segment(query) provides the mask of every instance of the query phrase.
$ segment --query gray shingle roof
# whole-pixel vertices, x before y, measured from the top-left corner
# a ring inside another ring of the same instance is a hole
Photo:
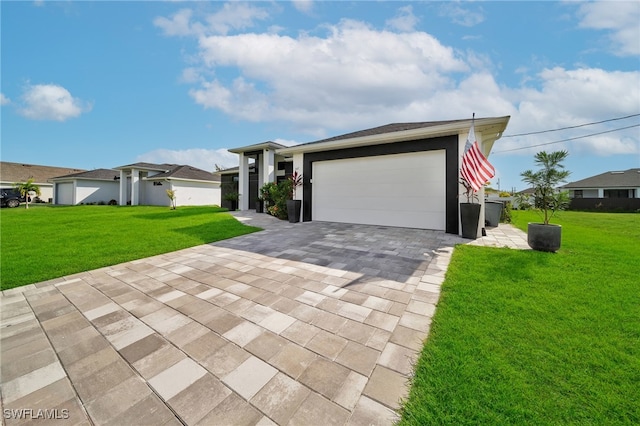
[[[635,188],[640,187],[640,168],[634,168],[623,171],[611,171],[577,181],[569,183],[562,187],[568,189],[593,188]]]
[[[441,121],[421,122],[393,123],[377,127],[354,132],[316,141],[306,143],[303,145],[325,142],[369,136],[373,135],[390,133],[416,129],[450,124],[458,122],[465,122],[470,120],[467,119],[463,120],[455,120]]]
[[[82,169],[62,167],[56,167],[21,163],[5,162],[0,162],[0,180],[3,182],[24,182],[30,178],[34,178],[34,183],[39,184],[47,183],[48,180],[55,177],[72,173],[83,172],[87,170]]]
[[[220,178],[218,174],[213,173],[187,165],[174,165],[168,170],[148,178],[150,180],[174,178],[180,179],[207,181],[219,182]]]
[[[115,178],[120,176],[120,172],[116,170],[110,169],[97,169],[88,171],[85,172],[73,173],[57,177],[53,179],[67,179],[71,178],[82,179],[105,180],[115,180]]]

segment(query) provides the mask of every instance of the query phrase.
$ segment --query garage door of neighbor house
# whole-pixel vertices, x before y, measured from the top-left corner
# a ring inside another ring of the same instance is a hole
[[[69,205],[73,204],[73,193],[74,187],[73,183],[69,182],[70,183],[58,183],[56,186],[56,204],[65,205]]]
[[[321,161],[313,162],[312,191],[312,220],[441,230],[445,230],[445,150],[432,151]]]

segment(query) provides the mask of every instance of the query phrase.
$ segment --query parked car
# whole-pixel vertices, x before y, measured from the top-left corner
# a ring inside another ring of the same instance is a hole
[[[0,207],[6,207],[13,208],[18,207],[22,203],[26,201],[25,197],[21,196],[20,192],[18,190],[11,188],[2,188],[0,191]]]

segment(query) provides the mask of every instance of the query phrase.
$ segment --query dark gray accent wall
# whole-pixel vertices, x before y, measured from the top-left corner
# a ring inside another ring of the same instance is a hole
[[[341,149],[304,154],[303,161],[304,172],[303,181],[303,221],[312,221],[312,186],[310,182],[313,172],[313,164],[317,161],[344,159],[405,153],[438,150],[445,150],[445,173],[446,177],[445,200],[445,232],[458,235],[458,155],[458,135],[422,139],[370,146]]]

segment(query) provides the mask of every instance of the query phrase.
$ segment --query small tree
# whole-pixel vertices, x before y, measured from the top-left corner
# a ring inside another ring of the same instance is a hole
[[[24,197],[26,201],[25,208],[29,209],[30,193],[32,192],[39,196],[41,195],[41,191],[39,186],[34,183],[34,178],[29,178],[26,182],[22,183],[17,183],[13,186],[18,190],[22,197]]]
[[[303,175],[298,173],[299,172],[295,171],[293,173],[288,179],[290,182],[291,186],[291,190],[290,199],[295,199],[296,197],[296,189],[303,184]]]
[[[170,200],[171,204],[171,209],[176,209],[176,190],[171,189],[167,189],[166,192],[167,195]]]
[[[564,169],[563,161],[567,158],[568,152],[564,150],[548,153],[544,151],[539,152],[534,156],[535,162],[540,168],[537,171],[527,170],[521,174],[522,180],[533,188],[535,198],[534,205],[543,212],[544,220],[544,224],[548,225],[550,220],[557,211],[564,210],[569,204],[568,191],[558,191],[557,187],[560,183],[565,182],[570,172]]]

